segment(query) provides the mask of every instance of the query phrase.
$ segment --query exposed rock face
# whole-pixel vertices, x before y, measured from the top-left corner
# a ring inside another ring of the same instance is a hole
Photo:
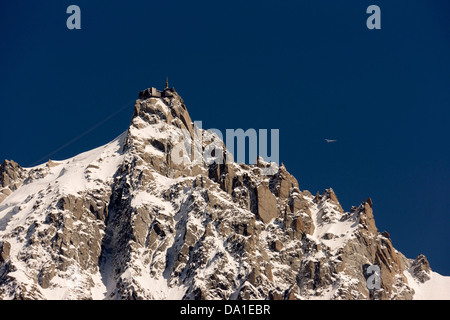
[[[0,166],[0,203],[9,195],[14,191],[22,184],[24,177],[24,171],[16,162],[12,161],[5,160]]]
[[[8,261],[10,253],[11,246],[8,242],[4,241],[6,242],[0,242],[0,263],[4,263]]]
[[[426,281],[430,280],[431,269],[429,263],[427,259],[424,255],[419,255],[412,263],[411,267],[410,269],[412,274],[422,283],[426,282]]]
[[[12,161],[5,160],[0,166],[0,186],[3,187],[9,187],[12,191],[16,190],[19,185],[17,182],[23,177],[22,172],[23,174],[23,170],[16,162]]]
[[[373,214],[373,201],[369,199],[349,212],[343,210],[334,191],[330,188],[314,197],[306,190],[301,190],[297,180],[281,165],[270,175],[263,174],[269,165],[259,158],[256,165],[206,162],[202,155],[215,142],[220,146],[210,156],[229,159],[230,155],[212,133],[197,128],[192,122],[184,102],[174,89],[166,89],[159,98],[149,91],[143,91],[137,101],[129,129],[117,139],[107,145],[65,161],[53,162],[25,170],[13,161],[5,161],[0,167],[0,262],[0,299],[296,299],[411,299],[415,293],[408,284],[406,274],[423,283],[429,279],[430,271],[428,261],[421,255],[412,263],[393,248],[389,233],[378,233]],[[380,267],[380,289],[369,289],[367,268],[370,264]],[[172,157],[175,149],[179,157]]]
[[[269,189],[267,185],[261,184],[257,189],[257,194],[258,212],[257,216],[266,224],[270,222],[270,221],[278,216],[277,204],[277,200],[276,198]]]
[[[414,292],[408,285],[406,278],[403,273],[405,266],[403,261],[404,257],[395,250],[392,245],[391,240],[378,232],[373,218],[372,209],[367,202],[363,202],[359,207],[354,210],[354,214],[360,217],[358,219],[359,224],[354,238],[349,240],[343,248],[342,262],[345,266],[347,271],[352,278],[357,278],[360,284],[354,288],[361,288],[361,284],[366,285],[367,278],[361,276],[361,266],[377,265],[380,269],[381,277],[381,288],[373,292],[367,291],[368,295],[364,294],[364,298],[379,299],[412,299]]]

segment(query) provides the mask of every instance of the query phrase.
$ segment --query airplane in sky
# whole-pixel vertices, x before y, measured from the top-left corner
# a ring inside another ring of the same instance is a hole
[[[335,142],[338,140],[325,139],[326,142],[329,143]]]

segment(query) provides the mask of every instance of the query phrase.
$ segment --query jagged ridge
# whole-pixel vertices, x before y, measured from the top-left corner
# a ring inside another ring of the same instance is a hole
[[[182,99],[173,88],[167,88],[156,98],[150,89],[140,92],[129,129],[109,144],[64,161],[54,161],[32,168],[23,168],[13,161],[5,161],[0,168],[0,299],[325,299],[393,299],[430,298],[430,288],[438,281],[441,285],[439,294],[450,294],[450,280],[431,271],[427,259],[422,255],[411,261],[394,249],[388,232],[379,233],[374,222],[372,200],[368,199],[345,213],[331,188],[315,196],[300,188],[298,182],[283,166],[276,167],[274,175],[265,175],[261,171],[270,165],[259,157],[256,165],[236,164],[207,164],[203,161],[177,165],[169,155],[187,131],[192,161],[196,152],[203,152],[214,139],[214,135],[194,126]],[[366,286],[367,266],[377,264],[381,269],[381,289],[369,291]],[[199,145],[193,137],[196,133],[204,136]],[[232,156],[223,148],[223,158]]]

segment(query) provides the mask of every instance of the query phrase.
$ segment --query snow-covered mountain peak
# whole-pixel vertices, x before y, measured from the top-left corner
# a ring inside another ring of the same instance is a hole
[[[195,156],[206,150],[215,139],[211,133],[198,128],[193,124],[182,98],[171,88],[160,91],[150,87],[139,94],[129,128],[119,137],[106,145],[62,161],[53,161],[31,168],[24,168],[12,161],[4,161],[0,168],[0,299],[335,299],[406,299],[432,297],[433,288],[439,288],[440,298],[450,298],[450,280],[431,271],[427,259],[421,255],[414,260],[406,258],[394,248],[388,232],[379,233],[375,224],[372,199],[368,199],[348,213],[342,208],[334,190],[330,188],[315,196],[300,187],[297,181],[283,165],[274,167],[273,174],[263,174],[263,169],[270,165],[260,157],[255,165],[231,163],[216,164]],[[368,266],[380,267],[380,289],[368,289]],[[180,163],[172,154],[182,143],[185,148]],[[223,158],[230,156],[223,148]]]

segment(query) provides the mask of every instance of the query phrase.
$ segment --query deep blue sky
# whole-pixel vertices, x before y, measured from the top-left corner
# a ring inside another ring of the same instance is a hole
[[[450,109],[450,1],[383,1],[379,0],[325,1],[105,1],[50,1],[1,1],[0,6],[0,134],[1,138],[0,159],[13,159],[23,166],[29,166],[94,126],[129,103],[129,107],[51,157],[55,159],[64,159],[106,143],[127,129],[138,92],[150,86],[163,87],[166,75],[184,99],[193,120],[203,120],[203,128],[255,128],[280,129],[280,158],[290,172],[296,176],[302,188],[314,192],[330,187],[335,190],[345,210],[371,196],[374,202],[374,212],[378,228],[390,232],[395,247],[411,259],[425,253],[434,271],[450,276],[450,166],[449,135]],[[366,29],[366,8],[372,4],[380,5],[382,14],[382,30]],[[81,30],[68,30],[66,9],[71,3],[81,7]],[[338,139],[338,143],[326,144],[324,138]]]

